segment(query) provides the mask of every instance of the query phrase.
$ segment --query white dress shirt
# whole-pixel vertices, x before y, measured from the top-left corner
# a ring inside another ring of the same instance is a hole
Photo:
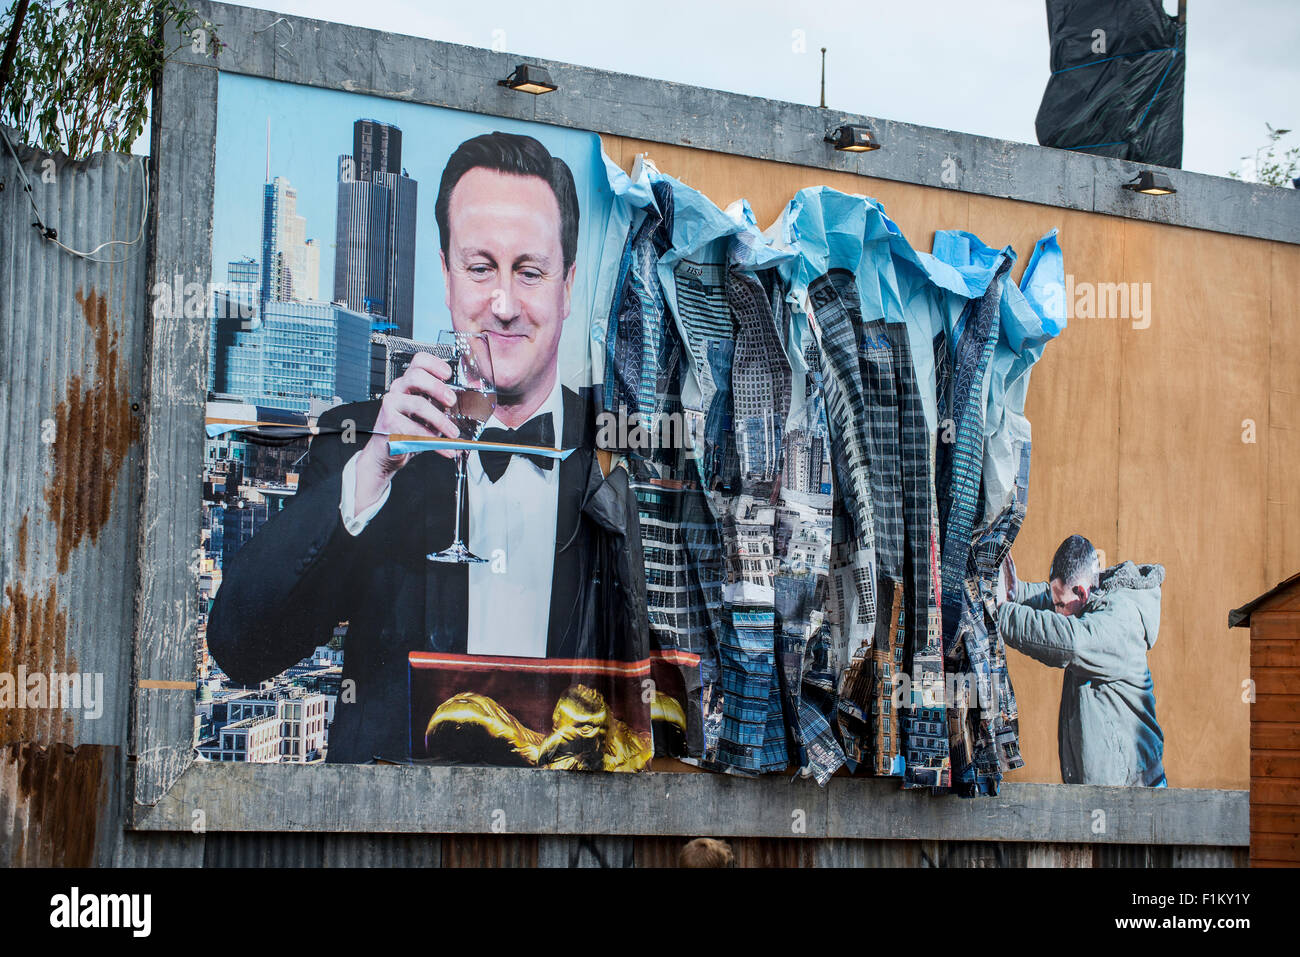
[[[468,497],[469,525],[468,548],[487,562],[468,565],[468,654],[546,657],[554,560],[560,465],[558,459],[548,471],[523,456],[512,456],[506,470],[494,484],[485,474],[476,450],[467,457],[465,491]],[[357,515],[355,511],[355,454],[343,468],[340,510],[346,531],[357,536],[388,500],[391,482],[377,502]],[[551,413],[558,447],[563,433],[563,395],[559,381],[534,416]],[[507,428],[494,414],[485,427]],[[434,542],[429,549],[436,550],[451,544]]]

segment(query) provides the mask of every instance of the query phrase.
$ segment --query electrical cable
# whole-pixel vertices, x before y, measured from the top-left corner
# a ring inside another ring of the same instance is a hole
[[[119,259],[96,258],[95,253],[108,246],[119,245],[129,247],[138,244],[143,238],[149,210],[148,179],[147,157],[139,157],[142,183],[142,213],[140,225],[136,238],[132,240],[108,240],[85,252],[71,248],[58,240],[56,231],[46,225],[43,219],[30,182],[11,142],[2,126],[0,126],[0,135],[14,160],[36,217],[36,222],[32,225],[40,230],[42,237],[70,254],[94,263],[109,264],[118,264],[126,262],[133,256],[134,252],[128,254]]]

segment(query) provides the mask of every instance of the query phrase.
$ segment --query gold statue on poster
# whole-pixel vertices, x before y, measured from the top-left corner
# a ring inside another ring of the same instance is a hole
[[[425,741],[430,755],[442,751],[437,742],[475,728],[490,739],[503,745],[523,764],[547,769],[574,770],[635,771],[647,765],[655,752],[649,731],[637,731],[612,714],[603,694],[585,685],[575,683],[560,696],[552,713],[552,729],[546,734],[529,729],[491,697],[464,691],[446,700],[435,710],[426,728]],[[655,691],[651,704],[652,720],[668,722],[685,730],[685,716],[680,703]]]

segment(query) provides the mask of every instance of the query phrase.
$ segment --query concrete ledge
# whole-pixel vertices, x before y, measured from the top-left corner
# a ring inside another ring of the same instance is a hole
[[[901,789],[895,780],[837,777],[823,790],[810,781],[771,776],[749,779],[717,774],[655,773],[600,775],[525,769],[336,765],[311,766],[194,763],[155,806],[136,805],[134,827],[143,830],[191,832],[200,810],[206,831],[476,833],[827,838],[1215,846],[1248,846],[1248,791],[1120,788],[1073,785],[1005,784],[999,797],[964,799]]]
[[[178,60],[225,71],[708,150],[1051,206],[1300,244],[1300,191],[1240,182],[1228,178],[1175,170],[1167,171],[1178,193],[1164,197],[1143,196],[1120,188],[1146,165],[791,103],[741,95],[473,47],[416,38],[203,0],[195,6],[216,25],[227,47],[216,60],[185,47]],[[545,65],[560,87],[556,92],[538,97],[515,93],[495,85],[521,61]],[[846,122],[871,124],[885,148],[868,154],[838,153],[822,140],[828,129]]]

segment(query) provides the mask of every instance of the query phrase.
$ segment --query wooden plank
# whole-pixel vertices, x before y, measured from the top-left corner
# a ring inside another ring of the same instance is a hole
[[[1272,833],[1293,834],[1300,833],[1300,805],[1266,805],[1253,803],[1250,812],[1252,833]]]
[[[1292,723],[1300,722],[1300,695],[1273,695],[1258,695],[1255,702],[1250,707],[1250,721]]]
[[[1271,667],[1251,672],[1255,684],[1257,697],[1266,695],[1289,696],[1295,696],[1300,695],[1300,668],[1292,667]]]
[[[1250,851],[1252,859],[1300,862],[1300,836],[1293,834],[1258,834],[1252,833]]]
[[[1289,639],[1259,639],[1252,637],[1250,648],[1250,655],[1252,675],[1256,669],[1276,667],[1294,667],[1300,664],[1300,643]]]
[[[1300,805],[1300,782],[1289,780],[1276,780],[1265,778],[1252,778],[1250,790],[1251,801],[1266,805]]]
[[[1273,751],[1251,749],[1251,776],[1278,780],[1289,779],[1295,782],[1296,786],[1300,786],[1300,752],[1283,750]]]
[[[1300,612],[1284,611],[1257,611],[1251,614],[1251,627],[1250,632],[1252,640],[1263,639],[1289,639],[1295,642],[1300,639]]]
[[[1252,751],[1256,749],[1283,750],[1293,750],[1300,751],[1300,723],[1280,723],[1257,721],[1252,721],[1250,738]]]

